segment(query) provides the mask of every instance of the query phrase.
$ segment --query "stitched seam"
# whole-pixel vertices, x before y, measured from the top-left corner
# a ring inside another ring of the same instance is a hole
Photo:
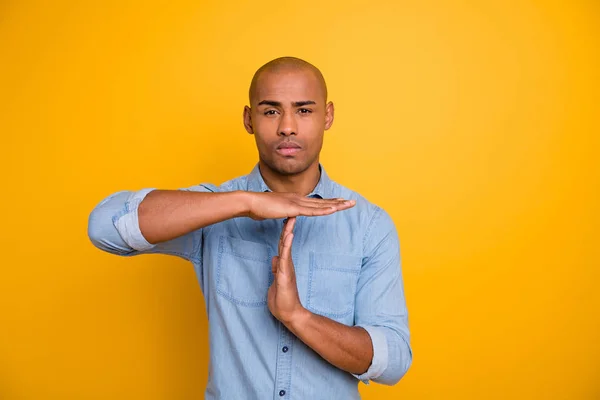
[[[314,253],[311,252],[309,256],[309,269],[308,286],[307,307],[311,308],[312,288],[313,277],[314,261]]]
[[[226,254],[242,259],[247,260],[265,263],[268,263],[268,258],[266,259],[262,259],[251,257],[246,256],[238,254],[232,251],[223,250],[223,253]]]
[[[290,355],[289,354],[290,360],[290,366],[293,366],[293,353],[294,341],[293,337],[290,341],[289,351]],[[291,383],[293,375],[292,372],[292,368],[290,368],[290,370],[288,372],[289,376],[288,383],[287,392],[290,392],[291,390]]]
[[[270,248],[259,243],[249,242],[253,244],[266,250],[267,254],[266,258],[261,258],[249,256],[236,252],[237,248],[236,250],[233,246],[231,249],[225,249],[225,245],[223,248],[223,253],[228,254],[241,259],[250,260],[269,264],[270,256],[269,258],[270,252]],[[228,236],[226,237],[234,240],[242,240],[234,237]],[[225,238],[222,235],[221,238]]]
[[[252,302],[240,300],[234,298],[229,294],[218,288],[217,287],[217,292],[223,297],[235,304],[250,307],[259,307],[264,306],[267,302],[267,300],[263,300],[255,302]]]
[[[334,271],[346,273],[349,273],[357,275],[360,273],[360,267],[356,268],[357,269],[337,268],[333,268],[321,267],[315,266],[315,269],[319,270],[330,271]]]
[[[217,262],[217,272],[216,283],[217,291],[219,294],[219,290],[221,275],[222,262],[223,244],[223,236],[219,237],[219,242],[217,256],[218,257]]]
[[[112,221],[114,225],[118,219],[119,219],[127,213],[126,209],[121,209],[123,210],[119,210],[114,216],[113,214]]]
[[[201,229],[204,229],[207,235],[211,230],[214,225],[214,224],[210,225],[209,225]],[[209,192],[214,193],[216,192],[212,190],[212,189],[204,184],[200,184],[199,186],[201,186],[207,189]]]
[[[190,258],[197,260],[198,264],[202,265],[202,258],[203,236],[204,234],[201,228],[192,233],[192,241],[193,239],[192,247],[192,251],[190,254]]]
[[[200,260],[199,258],[191,256],[190,255],[175,251],[170,250],[158,249],[149,249],[151,250],[142,251],[141,254],[161,254],[179,256],[189,261],[198,263]]]
[[[313,307],[313,310],[317,311],[320,315],[330,317],[336,318],[340,318],[345,317],[351,314],[353,311],[352,309],[346,312],[342,313],[338,313],[326,312],[315,307]]]
[[[364,252],[364,248],[368,238],[371,232],[371,230],[374,224],[375,219],[380,215],[381,208],[377,206],[374,207],[376,207],[373,215],[365,233],[365,235],[363,239],[363,254]]]

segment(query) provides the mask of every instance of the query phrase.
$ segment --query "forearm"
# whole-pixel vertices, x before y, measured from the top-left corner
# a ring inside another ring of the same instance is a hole
[[[201,228],[232,218],[246,215],[248,210],[247,193],[242,191],[214,193],[173,190],[154,190],[148,194],[140,204],[138,210],[139,225],[140,230],[147,241],[152,244],[170,240]]]
[[[341,369],[357,375],[367,371],[373,358],[373,347],[369,333],[361,327],[350,327],[304,309],[299,316],[286,325],[291,332],[331,364]]]

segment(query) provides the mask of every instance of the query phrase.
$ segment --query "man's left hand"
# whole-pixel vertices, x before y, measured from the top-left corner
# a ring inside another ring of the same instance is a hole
[[[292,260],[291,251],[291,247],[293,239],[293,230],[296,218],[292,217],[287,219],[282,231],[278,248],[278,256],[273,257],[272,262],[272,272],[274,276],[274,280],[268,291],[268,307],[272,314],[280,321],[285,324],[290,324],[293,320],[306,311],[300,301],[297,286],[295,272]]]

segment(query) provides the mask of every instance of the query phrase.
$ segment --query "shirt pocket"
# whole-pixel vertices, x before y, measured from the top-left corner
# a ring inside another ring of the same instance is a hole
[[[342,254],[311,252],[310,257],[308,292],[307,301],[307,308],[316,313],[350,325],[353,321],[354,305],[358,279],[362,264],[362,257]]]
[[[271,271],[271,251],[267,245],[248,241],[228,236],[220,236],[217,267],[217,293],[238,305],[249,307],[259,307],[267,304],[267,295],[269,287],[273,279]]]

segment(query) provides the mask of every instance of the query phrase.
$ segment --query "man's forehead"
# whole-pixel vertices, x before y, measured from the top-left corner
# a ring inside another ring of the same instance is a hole
[[[262,71],[256,80],[254,91],[251,95],[251,102],[255,104],[263,100],[275,100],[274,96],[281,98],[292,97],[290,101],[311,100],[317,102],[325,101],[326,90],[318,77],[314,72],[307,68],[293,68],[295,69],[275,70],[270,70]]]
[[[256,88],[258,95],[267,92],[276,92],[284,94],[294,92],[312,92],[317,94],[321,91],[318,81],[315,77],[304,74],[300,75],[301,74],[270,74],[270,75],[262,77],[258,80]]]

